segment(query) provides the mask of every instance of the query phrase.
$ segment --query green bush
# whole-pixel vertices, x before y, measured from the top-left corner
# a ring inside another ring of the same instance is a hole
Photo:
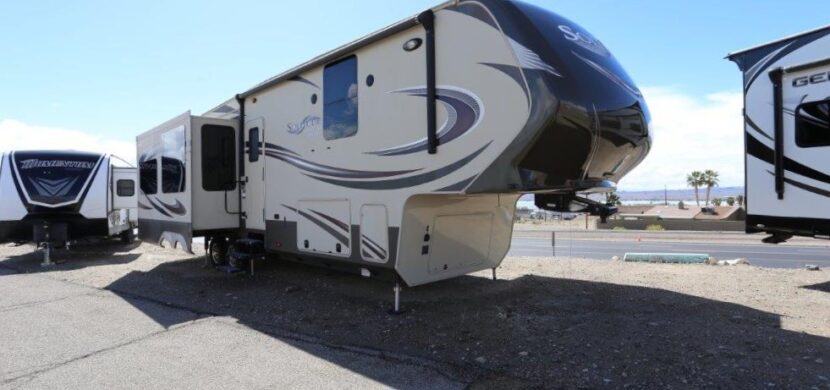
[[[646,231],[665,231],[665,229],[662,225],[656,224],[651,224],[646,227]]]

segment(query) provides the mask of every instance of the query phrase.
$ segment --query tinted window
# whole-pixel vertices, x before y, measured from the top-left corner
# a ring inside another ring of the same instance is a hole
[[[149,195],[157,193],[157,173],[158,165],[156,157],[151,159],[147,158],[139,162],[140,177],[139,178],[141,191],[145,194]]]
[[[185,181],[186,177],[185,166],[185,132],[184,125],[163,133],[161,139],[163,148],[161,165],[162,169],[162,193],[176,193],[185,191]]]
[[[236,189],[235,172],[235,136],[233,127],[213,125],[206,125],[201,128],[202,150],[202,186],[205,191],[229,191]]]
[[[259,160],[260,152],[260,145],[259,128],[255,127],[250,129],[248,138],[250,147],[249,148],[249,162],[255,162]]]
[[[116,190],[117,196],[122,197],[130,197],[134,196],[135,192],[135,184],[133,180],[122,179],[117,181],[116,186]]]
[[[801,147],[813,147],[830,146],[830,100],[806,103],[799,106],[797,110],[796,121],[796,137],[797,145]]]
[[[324,89],[323,93],[324,103],[324,136],[326,140],[333,140],[353,136],[358,132],[358,97],[357,74],[357,58],[353,56],[326,66],[324,73]]]

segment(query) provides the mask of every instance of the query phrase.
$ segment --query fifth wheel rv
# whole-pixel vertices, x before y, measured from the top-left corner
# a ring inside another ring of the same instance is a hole
[[[133,241],[133,230],[137,222],[136,207],[136,169],[129,166],[117,157],[104,154],[69,151],[14,151],[0,155],[0,242],[33,242],[44,249],[44,263],[49,265],[49,252],[54,247],[68,246],[71,241],[93,237],[106,237],[119,236],[126,242]]]
[[[410,287],[497,267],[509,249],[517,200],[524,193],[535,193],[537,205],[546,209],[594,212],[605,216],[614,210],[581,197],[577,193],[609,190],[644,159],[650,149],[649,114],[642,94],[605,46],[580,26],[547,10],[517,1],[451,1],[346,45],[263,82],[199,117],[186,114],[138,137],[141,170],[140,237],[151,242],[173,241],[187,248],[192,237],[205,235],[211,259],[220,264],[255,248],[288,259],[358,272],[366,276],[387,276]]]
[[[771,235],[763,241],[769,243],[780,243],[795,235],[830,238],[830,26],[811,31],[731,54],[727,58],[737,63],[744,75],[747,232],[765,232]]]

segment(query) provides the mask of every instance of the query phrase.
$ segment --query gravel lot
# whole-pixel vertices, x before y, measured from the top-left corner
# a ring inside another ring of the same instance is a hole
[[[0,246],[0,275],[36,273],[45,278],[113,293],[134,305],[148,319],[167,329],[196,318],[218,317],[276,340],[303,340],[291,344],[306,353],[326,358],[317,347],[335,348],[395,362],[414,362],[472,388],[619,388],[774,387],[830,389],[830,274],[826,271],[765,269],[747,266],[729,267],[619,263],[561,258],[507,258],[498,272],[499,280],[492,281],[488,272],[403,291],[404,315],[388,315],[392,294],[391,284],[280,261],[259,264],[256,276],[230,275],[202,267],[202,259],[147,245],[128,247],[106,244],[96,247],[81,247],[53,256],[62,263],[50,268],[41,268],[39,255],[31,253],[32,247]],[[146,303],[184,310],[193,316],[159,317]],[[373,375],[366,366],[339,361],[337,366],[362,375]],[[16,358],[2,352],[0,360]],[[56,299],[47,290],[43,299]]]

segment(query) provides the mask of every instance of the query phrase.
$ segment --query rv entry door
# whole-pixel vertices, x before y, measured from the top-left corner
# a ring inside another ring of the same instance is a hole
[[[137,174],[135,168],[112,168],[112,180],[111,184],[112,200],[113,209],[133,209],[137,207],[137,194],[136,190]]]
[[[245,161],[245,175],[247,179],[243,185],[243,205],[242,209],[246,217],[246,227],[251,230],[265,232],[264,206],[265,168],[264,138],[265,126],[264,119],[260,117],[247,122],[244,130],[246,156]]]

